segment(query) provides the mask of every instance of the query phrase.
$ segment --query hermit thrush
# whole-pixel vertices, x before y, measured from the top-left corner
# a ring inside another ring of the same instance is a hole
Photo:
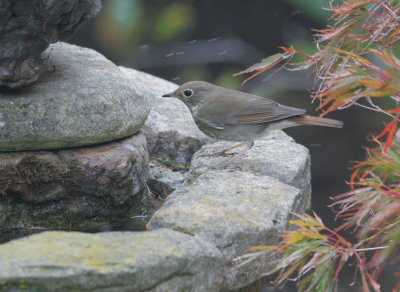
[[[341,128],[344,124],[340,121],[336,120],[305,115],[305,110],[291,107],[284,106],[274,101],[257,96],[221,87],[202,81],[192,81],[184,84],[171,93],[163,95],[163,97],[174,97],[180,99],[189,109],[198,128],[205,134],[210,137],[220,140],[246,142],[247,146],[246,151],[252,147],[255,140],[265,135],[270,131],[273,130],[302,125],[312,125]],[[226,151],[244,144],[243,143],[224,150],[219,154],[227,154]]]

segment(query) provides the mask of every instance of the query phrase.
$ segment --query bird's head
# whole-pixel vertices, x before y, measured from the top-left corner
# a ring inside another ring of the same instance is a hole
[[[206,82],[200,81],[191,81],[184,84],[177,88],[174,92],[163,95],[162,97],[170,97],[177,98],[184,102],[189,109],[192,110],[192,108],[201,104],[207,96],[211,95],[210,94],[216,86]]]

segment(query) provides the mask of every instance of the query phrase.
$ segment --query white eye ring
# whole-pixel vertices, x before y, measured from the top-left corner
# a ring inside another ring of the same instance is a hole
[[[187,89],[183,92],[186,97],[189,97],[193,95],[193,91],[191,89]]]

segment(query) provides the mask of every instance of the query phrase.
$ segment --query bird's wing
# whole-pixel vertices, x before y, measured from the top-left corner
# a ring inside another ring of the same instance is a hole
[[[222,130],[225,128],[225,123],[221,121],[210,121],[210,120],[205,118],[197,117],[196,119],[201,123],[205,124],[206,125],[215,129]]]
[[[239,93],[236,91],[225,91],[210,98],[209,98],[198,108],[197,115],[197,119],[212,126],[215,128],[222,128],[226,124],[254,124],[265,123],[279,120],[294,116],[305,114],[305,110],[281,105],[271,100],[253,95],[243,93]]]
[[[281,105],[273,101],[263,98],[257,97],[252,100],[245,108],[238,110],[237,115],[241,123],[246,124],[261,123],[265,123],[285,119],[294,116],[305,114],[305,110]]]

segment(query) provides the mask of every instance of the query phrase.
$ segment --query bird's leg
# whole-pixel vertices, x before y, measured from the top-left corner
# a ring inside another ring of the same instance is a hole
[[[224,169],[229,165],[235,160],[246,154],[254,145],[254,141],[250,141],[241,144],[246,144],[246,148],[242,150],[235,155],[229,159],[228,159],[217,168],[220,169]]]
[[[208,156],[215,156],[213,157],[220,156],[230,156],[238,154],[236,152],[226,153],[229,151],[233,149],[241,147],[247,144],[245,143],[241,143],[230,147],[214,153],[209,154],[205,154],[201,155],[201,157]]]

